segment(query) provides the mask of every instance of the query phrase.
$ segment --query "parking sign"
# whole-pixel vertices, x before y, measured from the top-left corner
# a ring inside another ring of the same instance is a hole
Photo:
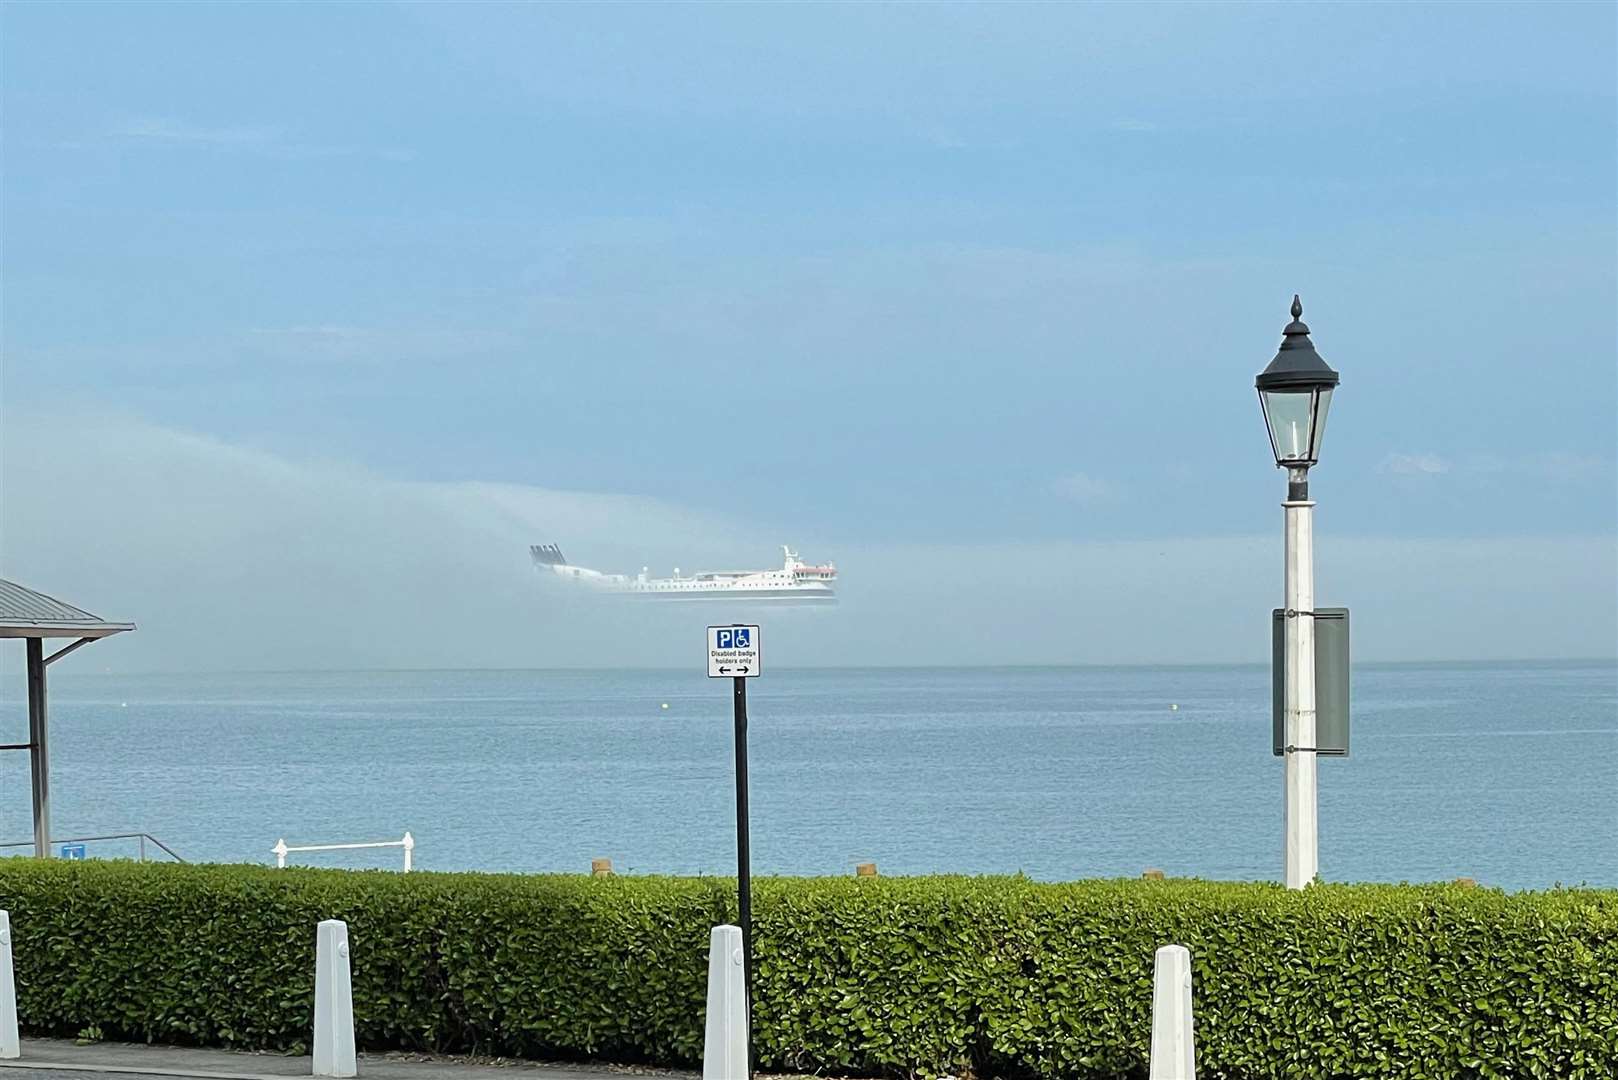
[[[727,626],[711,626],[707,628],[708,660],[708,676],[714,678],[757,677],[761,669],[761,655],[758,625],[731,625]]]

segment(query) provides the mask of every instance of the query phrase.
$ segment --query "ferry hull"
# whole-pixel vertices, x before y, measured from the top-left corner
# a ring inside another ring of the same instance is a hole
[[[650,591],[643,592],[627,591],[616,591],[609,594],[621,597],[642,597],[662,603],[689,603],[709,601],[725,601],[735,603],[766,603],[773,606],[785,604],[802,605],[834,605],[839,601],[835,593],[808,592],[791,590],[714,590],[702,592]]]

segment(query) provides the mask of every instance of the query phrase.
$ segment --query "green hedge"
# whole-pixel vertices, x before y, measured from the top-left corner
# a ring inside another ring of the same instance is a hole
[[[1144,1078],[1153,957],[1158,944],[1184,943],[1193,954],[1199,1073],[1203,1078],[1462,1077],[1618,1078],[1618,891],[1574,890],[1518,894],[1443,886],[1317,886],[1298,894],[1267,884],[1111,881],[1048,885],[1014,878],[772,879],[757,881],[757,1048],[764,1068],[896,1076],[970,1072],[982,1077]],[[315,922],[334,916],[350,924],[358,1037],[363,1048],[409,1048],[690,1065],[700,1060],[708,928],[734,916],[732,883],[718,879],[360,873],[304,869],[43,862],[0,859],[0,905],[12,911],[21,1022],[30,1031],[70,1036],[94,1024],[109,1038],[267,1048],[304,1047],[311,1031]]]

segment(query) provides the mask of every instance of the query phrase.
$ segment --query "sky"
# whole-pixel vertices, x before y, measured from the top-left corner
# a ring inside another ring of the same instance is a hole
[[[1280,586],[1282,477],[1271,460],[1251,379],[1272,357],[1296,291],[1320,352],[1343,376],[1316,471],[1319,600],[1355,610],[1355,656],[1376,660],[1611,657],[1618,654],[1618,14],[1612,4],[978,5],[8,4],[0,13],[0,573],[142,628],[96,650],[112,670],[687,663],[708,614],[609,610],[540,587],[526,545],[558,542],[574,561],[610,570],[770,565],[781,542],[843,568],[837,611],[771,613],[766,631],[782,664],[1262,662]]]

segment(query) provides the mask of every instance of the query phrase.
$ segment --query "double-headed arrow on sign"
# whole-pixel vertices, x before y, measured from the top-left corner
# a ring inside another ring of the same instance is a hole
[[[734,672],[738,672],[744,675],[750,670],[746,665],[738,668],[730,668],[722,666],[718,668],[721,674],[728,674]]]

